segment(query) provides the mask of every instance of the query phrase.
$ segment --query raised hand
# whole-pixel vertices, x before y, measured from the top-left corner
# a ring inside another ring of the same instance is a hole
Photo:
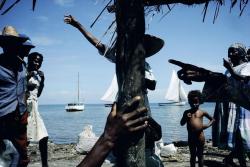
[[[72,15],[65,15],[64,18],[64,22],[67,24],[74,25],[78,22],[77,21]]]
[[[229,69],[230,74],[233,69],[232,65],[226,60],[223,58],[223,65],[228,71]]]
[[[128,133],[132,133],[146,128],[147,126],[147,121],[149,118],[149,116],[144,116],[147,111],[146,107],[144,107],[138,108],[139,102],[141,100],[140,96],[136,96],[131,100],[123,105],[120,112],[117,112],[117,106],[115,102],[113,105],[111,111],[107,119],[106,125],[104,131],[104,136],[110,138],[113,142],[117,139],[119,135]]]

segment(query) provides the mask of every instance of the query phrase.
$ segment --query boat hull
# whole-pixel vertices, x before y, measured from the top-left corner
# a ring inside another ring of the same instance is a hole
[[[159,106],[164,106],[171,105],[178,106],[182,106],[186,105],[186,102],[168,102],[166,103],[158,103]]]
[[[105,107],[112,107],[113,104],[104,104]]]
[[[67,105],[66,107],[65,105],[65,110],[68,112],[73,112],[84,111],[84,105]]]

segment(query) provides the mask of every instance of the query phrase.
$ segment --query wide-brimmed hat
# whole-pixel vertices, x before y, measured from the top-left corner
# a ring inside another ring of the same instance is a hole
[[[22,44],[23,43],[28,39],[27,36],[20,36],[20,35],[16,30],[14,27],[10,26],[5,26],[2,31],[0,35],[0,46],[3,47],[1,46],[6,46],[14,44],[20,44],[18,43]]]
[[[144,36],[144,43],[145,53],[146,51],[145,56],[148,57],[149,57],[155,54],[161,50],[161,49],[164,45],[164,40],[161,39],[152,35],[146,34]]]
[[[21,44],[21,45],[25,47],[34,48],[35,47],[32,42],[30,38],[26,35],[24,34],[20,34],[19,37],[26,38],[27,40]]]

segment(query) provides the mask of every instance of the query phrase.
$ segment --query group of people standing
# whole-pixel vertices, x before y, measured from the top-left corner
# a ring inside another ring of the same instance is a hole
[[[191,154],[190,163],[191,167],[195,166],[195,160],[197,155],[199,162],[199,167],[203,166],[203,153],[205,141],[203,130],[213,125],[218,131],[213,133],[213,141],[215,145],[228,144],[232,151],[223,161],[227,164],[233,164],[233,157],[237,157],[241,166],[246,167],[245,153],[250,152],[250,107],[249,103],[250,99],[250,67],[249,63],[250,57],[249,52],[244,45],[236,43],[228,48],[228,57],[229,61],[224,60],[224,65],[227,70],[226,74],[213,72],[190,64],[186,64],[178,61],[172,60],[170,62],[183,68],[178,73],[178,77],[190,85],[192,81],[201,82],[205,81],[205,85],[203,90],[203,94],[199,91],[191,91],[188,95],[188,100],[191,108],[185,111],[181,120],[180,124],[183,125],[187,124],[189,149]],[[29,162],[27,147],[29,142],[39,142],[39,147],[41,155],[42,166],[47,167],[48,163],[47,150],[48,134],[43,121],[38,111],[38,98],[42,93],[45,79],[44,74],[40,69],[43,61],[43,55],[37,52],[30,53],[31,49],[35,47],[31,42],[28,36],[18,33],[12,26],[6,26],[3,30],[0,36],[0,45],[4,52],[0,56],[0,166],[23,167],[27,166]],[[146,107],[138,108],[138,102],[142,99],[139,97],[135,97],[124,105],[122,110],[132,112],[124,113],[116,111],[116,102],[113,105],[105,126],[104,131],[90,152],[78,166],[100,166],[109,152],[113,149],[118,138],[121,133],[133,133],[144,129],[146,133],[146,164],[151,167],[156,166],[163,166],[162,162],[154,153],[154,142],[160,139],[162,135],[161,131],[161,127],[151,116],[147,98],[146,101]],[[101,43],[70,15],[65,17],[64,21],[69,24],[78,29],[91,44],[97,48],[99,52],[112,62],[115,63],[116,59],[115,54],[115,45],[109,47]],[[162,39],[149,35],[144,35],[144,43],[146,58],[156,53],[163,47],[164,43]],[[145,79],[146,87],[145,94],[149,90],[154,90],[156,83],[149,64],[145,62]],[[199,106],[204,101],[210,101],[217,102],[214,118],[205,111],[200,110]],[[203,117],[209,118],[210,122],[206,125],[203,124]],[[27,64],[23,59],[28,56]],[[149,116],[144,116],[147,111]],[[223,95],[227,95],[226,99]]]
[[[5,26],[0,36],[0,46],[4,52],[0,56],[0,167],[6,167],[10,166],[13,167],[17,166],[20,167],[24,167],[28,165],[29,161],[27,149],[28,143],[33,142],[39,142],[39,147],[41,155],[42,165],[44,167],[48,167],[47,158],[47,150],[48,134],[42,119],[39,114],[38,109],[38,103],[37,101],[42,92],[44,84],[44,76],[43,72],[39,70],[43,61],[43,55],[37,52],[29,53],[35,47],[31,42],[30,38],[23,34],[19,34],[13,26]],[[28,65],[23,59],[28,56]]]

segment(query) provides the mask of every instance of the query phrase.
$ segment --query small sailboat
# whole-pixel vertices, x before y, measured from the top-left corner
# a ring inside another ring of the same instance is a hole
[[[115,74],[109,87],[105,93],[101,98],[101,100],[107,102],[106,104],[105,102],[105,107],[109,107],[113,105],[111,104],[116,100],[118,89],[117,79],[116,74]]]
[[[159,106],[170,105],[174,105],[181,106],[186,104],[187,100],[187,96],[184,90],[184,89],[181,84],[180,79],[179,79],[175,70],[173,70],[170,82],[165,98],[166,99],[169,101],[165,103],[159,103]]]
[[[83,111],[84,109],[84,103],[82,102],[80,102],[79,97],[80,94],[79,89],[79,72],[78,75],[78,82],[77,97],[77,102],[72,103],[68,103],[65,107],[65,110],[68,112],[72,112]]]

